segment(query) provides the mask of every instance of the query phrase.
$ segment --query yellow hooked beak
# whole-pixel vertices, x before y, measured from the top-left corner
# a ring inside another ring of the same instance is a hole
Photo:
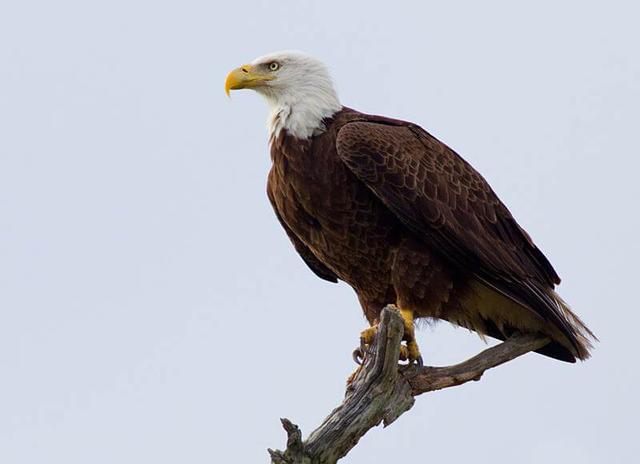
[[[258,87],[268,81],[272,80],[274,76],[257,70],[256,67],[247,64],[239,67],[231,71],[227,76],[225,83],[225,91],[228,97],[230,94],[230,90],[233,90]]]

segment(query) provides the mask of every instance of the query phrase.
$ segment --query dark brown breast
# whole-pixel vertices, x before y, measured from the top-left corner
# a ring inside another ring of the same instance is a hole
[[[268,181],[268,194],[276,213],[287,228],[295,245],[295,238],[299,239],[317,259],[341,279],[353,286],[362,298],[384,300],[390,290],[389,264],[390,244],[396,239],[399,225],[396,219],[369,190],[366,186],[357,179],[339,158],[336,152],[335,142],[337,133],[344,124],[359,117],[360,113],[345,108],[326,124],[327,131],[304,142],[282,133],[271,144],[271,154],[273,162]]]

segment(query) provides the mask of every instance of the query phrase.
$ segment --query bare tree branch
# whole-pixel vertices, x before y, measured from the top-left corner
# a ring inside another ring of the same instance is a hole
[[[540,348],[548,343],[548,339],[529,335],[517,335],[496,346],[492,347],[461,363],[445,367],[398,366],[400,344],[403,334],[403,320],[394,306],[387,306],[381,313],[379,328],[373,347],[366,356],[362,367],[357,373],[348,387],[343,403],[331,412],[319,427],[310,434],[307,440],[303,441],[301,430],[286,418],[281,420],[288,436],[286,451],[269,450],[273,464],[332,464],[349,452],[366,432],[381,423],[387,426],[412,407],[416,396],[428,392],[459,385],[472,380],[479,380],[486,370],[514,359],[526,353]]]

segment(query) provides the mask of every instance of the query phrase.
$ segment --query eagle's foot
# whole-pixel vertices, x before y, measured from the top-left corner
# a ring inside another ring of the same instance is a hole
[[[360,335],[360,346],[354,350],[352,356],[354,360],[357,364],[362,364],[363,361],[368,349],[373,342],[377,333],[379,325],[375,324],[370,327],[362,331]]]
[[[362,331],[360,335],[360,346],[353,351],[352,355],[354,362],[359,365],[354,372],[347,378],[347,389],[349,389],[352,383],[360,372],[362,370],[365,357],[370,347],[373,343],[378,330],[378,325],[377,323]]]
[[[366,329],[361,332],[360,337],[361,348],[372,344],[378,331],[378,324],[375,324],[370,327]]]
[[[415,337],[415,332],[413,320],[413,311],[400,309],[400,311],[404,324],[403,344],[400,347],[400,354],[399,359],[402,361],[408,361],[410,365],[414,363],[421,367],[423,363],[422,357]],[[370,327],[362,331],[360,335],[360,346],[354,350],[352,355],[355,362],[361,366],[367,353],[374,341],[378,330],[378,324],[375,324]]]
[[[412,341],[400,346],[400,355],[399,359],[402,361],[409,361],[409,364],[415,363],[418,367],[423,367],[423,360],[416,342]]]

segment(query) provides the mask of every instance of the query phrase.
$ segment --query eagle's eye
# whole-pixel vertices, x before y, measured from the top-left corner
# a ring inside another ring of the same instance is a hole
[[[280,66],[279,63],[275,62],[271,62],[268,66],[270,71],[274,71],[278,70]]]

